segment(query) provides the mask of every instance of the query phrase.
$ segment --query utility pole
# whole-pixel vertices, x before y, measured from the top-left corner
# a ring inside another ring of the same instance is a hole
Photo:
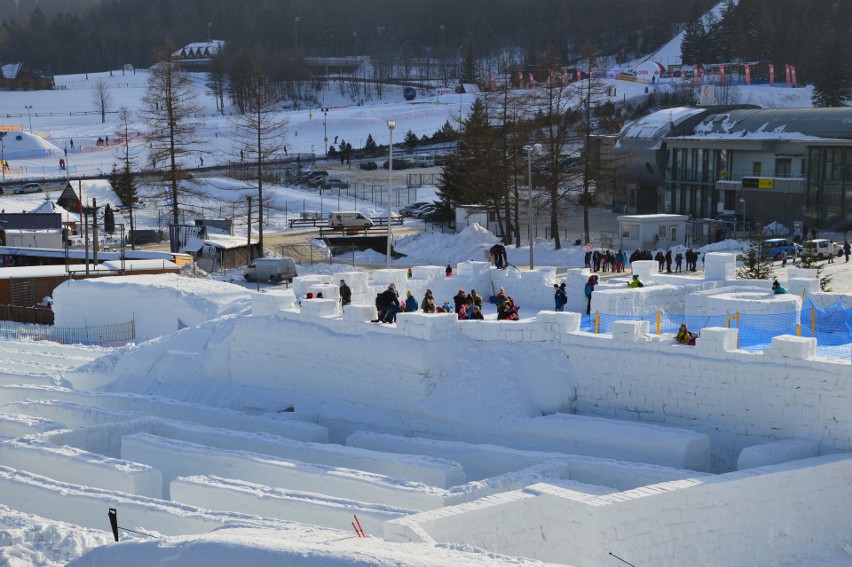
[[[252,196],[248,196],[246,197],[248,204],[248,211],[247,234],[247,248],[248,262],[252,261],[251,235],[252,219]]]

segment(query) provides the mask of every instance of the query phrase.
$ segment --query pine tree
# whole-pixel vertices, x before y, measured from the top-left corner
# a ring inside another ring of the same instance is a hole
[[[738,257],[742,264],[737,270],[737,277],[741,279],[767,279],[774,278],[774,272],[771,261],[764,259],[761,251],[759,243],[763,241],[763,236],[762,231],[758,231],[757,239],[751,242],[749,248]]]
[[[417,136],[412,130],[408,130],[404,137],[404,145],[409,152],[413,152],[413,151],[417,146],[419,141]]]
[[[478,67],[478,59],[475,45],[472,38],[469,35],[465,40],[462,49],[462,59],[460,71],[460,82],[463,84],[477,84],[479,80]]]
[[[852,97],[852,79],[850,75],[852,67],[848,59],[849,56],[842,40],[838,37],[831,37],[826,39],[819,51],[820,55],[816,60],[816,66],[811,75],[814,87],[813,96],[813,104],[817,107],[838,107],[847,105]]]
[[[374,154],[378,152],[378,148],[377,144],[371,134],[368,134],[363,148],[365,153],[369,155]]]

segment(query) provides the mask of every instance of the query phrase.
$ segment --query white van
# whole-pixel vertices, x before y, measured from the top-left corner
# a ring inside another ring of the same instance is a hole
[[[292,282],[293,278],[297,276],[296,266],[294,260],[288,257],[282,258],[258,258],[249,263],[244,270],[244,279],[247,281],[268,281],[274,283],[279,283],[283,281]]]
[[[335,229],[365,229],[373,226],[373,221],[362,213],[357,211],[335,211],[329,213],[328,220],[329,227]]]

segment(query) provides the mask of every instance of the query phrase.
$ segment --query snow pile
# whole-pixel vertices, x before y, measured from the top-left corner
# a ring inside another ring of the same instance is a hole
[[[161,274],[120,277],[110,277],[80,280],[67,280],[53,291],[55,324],[60,327],[74,327],[84,325],[107,325],[135,321],[136,339],[144,340],[172,333],[184,327],[198,325],[205,321],[245,310],[249,307],[251,292],[242,287],[217,281],[181,277],[175,274]]]

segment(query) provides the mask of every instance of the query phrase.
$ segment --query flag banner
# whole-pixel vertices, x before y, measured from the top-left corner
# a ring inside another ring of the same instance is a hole
[[[746,64],[744,66],[745,77],[745,81],[746,85],[751,85],[751,78],[750,65]]]
[[[698,67],[697,65],[693,65],[693,83],[698,82],[699,76],[699,72]]]
[[[522,71],[518,71],[519,88],[523,89],[524,87],[524,82],[523,73]]]
[[[563,68],[562,73],[562,79],[563,85],[567,85],[569,82],[568,72],[567,68]]]
[[[720,64],[719,66],[720,80],[722,84],[726,84],[726,77],[724,64]]]
[[[770,85],[774,84],[774,80],[775,68],[774,64],[769,64],[769,81]]]
[[[534,88],[534,77],[532,72],[529,72],[529,88],[532,89]]]
[[[797,85],[796,67],[795,66],[791,66],[790,68],[791,72],[791,82],[793,87],[796,87]]]
[[[787,85],[790,85],[791,81],[791,74],[790,65],[786,64],[785,64],[785,81]]]

